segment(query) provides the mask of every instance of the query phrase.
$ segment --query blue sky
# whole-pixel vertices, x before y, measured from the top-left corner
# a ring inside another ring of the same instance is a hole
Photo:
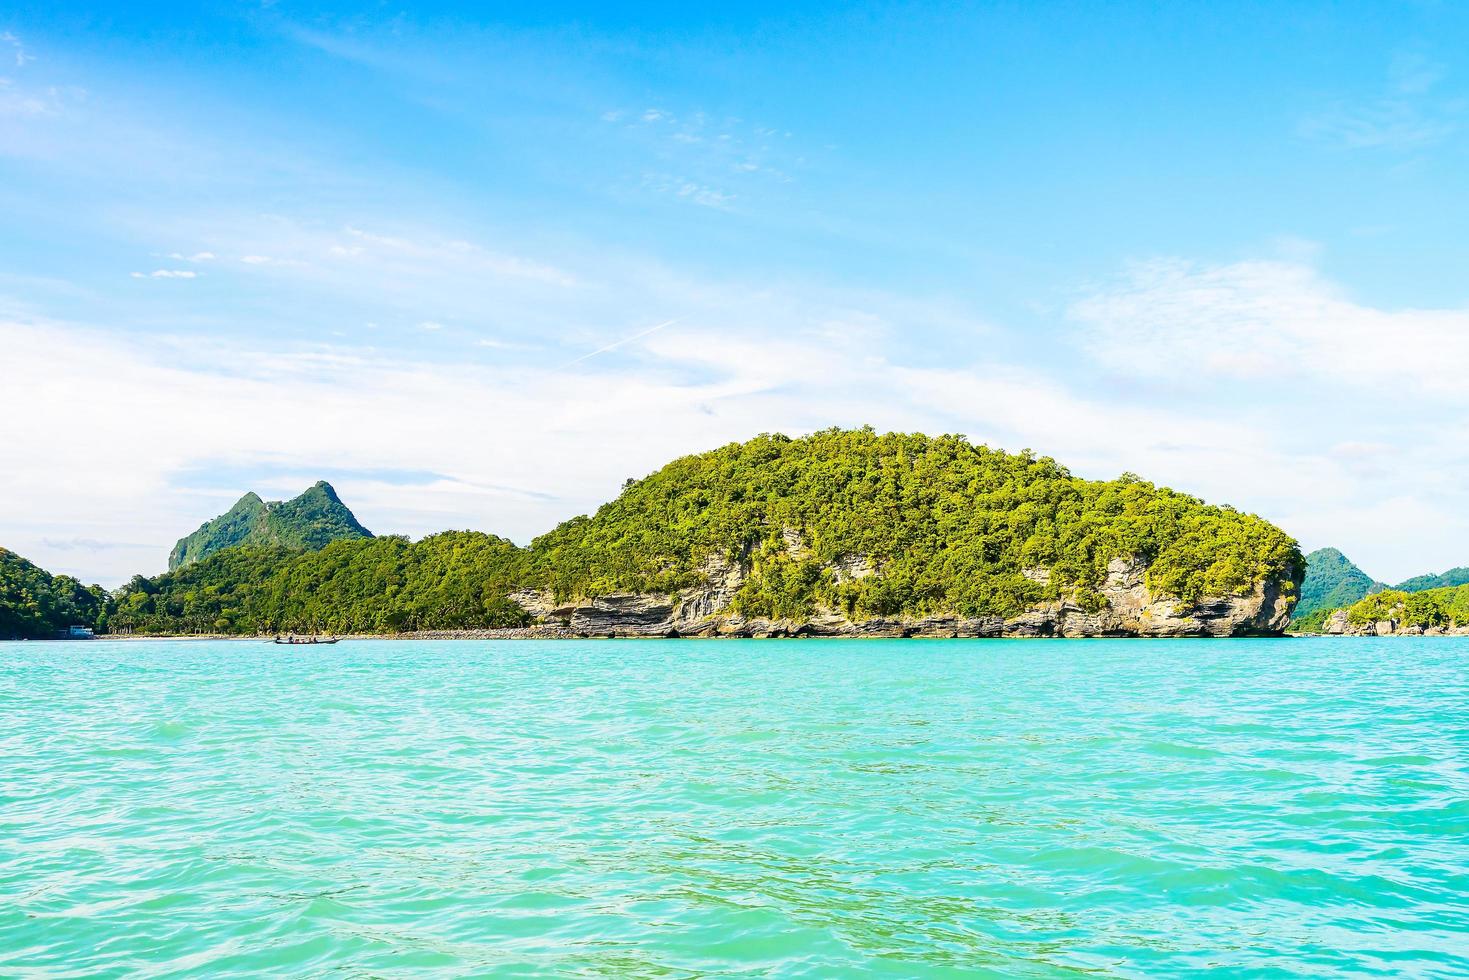
[[[1469,195],[1465,195],[1469,12],[1452,4],[733,5],[711,13],[687,6],[299,4],[11,5],[0,15],[0,385],[14,394],[0,423],[0,541],[50,568],[109,583],[161,568],[172,541],[248,489],[279,498],[328,477],[374,531],[412,533],[471,526],[526,541],[672,457],[757,433],[843,425],[962,433],[1007,448],[1035,447],[1090,477],[1129,471],[1273,518],[1311,547],[1335,544],[1383,579],[1469,563],[1464,413],[1469,396]]]

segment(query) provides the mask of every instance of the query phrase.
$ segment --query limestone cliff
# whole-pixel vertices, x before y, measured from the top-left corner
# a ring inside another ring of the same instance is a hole
[[[674,594],[614,594],[560,603],[548,592],[524,590],[508,596],[529,614],[546,635],[605,637],[751,636],[907,637],[1153,637],[1275,635],[1285,629],[1299,588],[1301,572],[1292,568],[1289,578],[1259,583],[1246,594],[1209,597],[1189,605],[1149,590],[1145,563],[1118,557],[1110,563],[1105,583],[1098,590],[1105,604],[1091,611],[1069,598],[1043,603],[1016,616],[967,618],[950,614],[854,620],[835,610],[821,609],[801,620],[743,617],[730,606],[749,568],[715,556],[700,566],[705,582]],[[864,559],[847,558],[828,567],[833,574],[860,577],[878,574]],[[1050,575],[1045,569],[1029,569],[1023,574],[1039,582]],[[792,551],[802,546],[793,540]]]
[[[1469,636],[1469,624],[1461,624],[1453,621],[1441,625],[1425,626],[1404,622],[1401,616],[1404,608],[1400,605],[1393,609],[1387,617],[1363,622],[1353,622],[1345,609],[1334,610],[1325,620],[1321,629],[1322,634],[1339,636]]]

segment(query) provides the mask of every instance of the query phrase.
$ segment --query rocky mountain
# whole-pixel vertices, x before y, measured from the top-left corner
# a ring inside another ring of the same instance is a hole
[[[1374,580],[1335,548],[1321,548],[1306,556],[1306,573],[1301,588],[1300,600],[1295,607],[1291,625],[1294,630],[1311,631],[1317,629],[1329,611],[1351,605],[1369,595],[1387,588],[1385,584]]]
[[[373,537],[372,533],[360,524],[329,483],[321,480],[301,494],[287,501],[266,502],[253,492],[247,493],[225,513],[209,521],[176,543],[169,556],[169,569],[173,570],[201,560],[222,550],[243,545],[275,546],[300,550],[316,550],[335,540]]]

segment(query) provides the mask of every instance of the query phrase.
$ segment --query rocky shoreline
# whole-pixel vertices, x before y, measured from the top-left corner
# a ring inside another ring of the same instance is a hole
[[[1469,636],[1469,624],[1451,623],[1445,626],[1424,627],[1416,624],[1405,624],[1399,619],[1393,618],[1361,623],[1351,623],[1346,610],[1338,609],[1325,619],[1319,635],[1350,636]]]
[[[932,638],[1147,637],[1282,635],[1299,589],[1299,578],[1261,583],[1245,595],[1211,597],[1187,606],[1171,598],[1152,595],[1146,584],[1147,564],[1135,559],[1113,559],[1101,589],[1102,607],[1089,610],[1066,598],[1044,603],[1011,618],[995,616],[968,618],[950,614],[854,619],[828,608],[802,620],[745,617],[729,609],[748,570],[717,556],[703,564],[704,584],[676,594],[616,594],[560,603],[550,592],[523,590],[508,596],[537,621],[535,627],[474,633],[505,638],[734,637],[928,637]],[[862,578],[874,572],[863,563],[848,561],[832,568],[835,574]],[[463,636],[465,631],[440,631],[415,634],[427,638]],[[1049,571],[1035,568],[1024,573],[1038,582],[1048,582]]]
[[[1284,580],[1260,582],[1246,594],[1212,597],[1187,605],[1169,597],[1153,595],[1146,584],[1147,564],[1136,559],[1114,558],[1098,592],[1102,604],[1091,609],[1065,598],[1042,603],[1015,616],[964,617],[952,614],[854,619],[828,608],[800,620],[747,617],[732,611],[733,599],[750,570],[716,556],[701,566],[704,583],[675,594],[624,593],[560,602],[548,591],[522,590],[509,595],[532,619],[532,625],[510,628],[417,630],[394,634],[345,634],[352,639],[473,640],[562,640],[619,638],[1043,638],[1283,636],[1299,589],[1299,572]],[[849,559],[831,568],[835,575],[862,577],[876,573],[864,562]],[[199,634],[156,638],[268,639],[272,636],[246,637]],[[1023,573],[1037,582],[1048,583],[1049,571],[1031,568]],[[107,639],[155,638],[140,635]]]

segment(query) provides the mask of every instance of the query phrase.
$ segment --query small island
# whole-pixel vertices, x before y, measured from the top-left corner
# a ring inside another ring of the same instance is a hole
[[[575,517],[523,547],[489,533],[451,530],[415,541],[396,535],[373,537],[324,482],[291,501],[267,504],[253,493],[179,542],[163,575],[136,577],[113,593],[47,574],[8,552],[0,635],[52,635],[77,623],[134,635],[271,635],[281,632],[549,637],[664,636],[1277,636],[1287,627],[1306,567],[1294,539],[1267,521],[1126,475],[1110,481],[1080,479],[1052,459],[971,444],[963,437],[831,429],[800,438],[769,434],[670,462],[588,516]]]

